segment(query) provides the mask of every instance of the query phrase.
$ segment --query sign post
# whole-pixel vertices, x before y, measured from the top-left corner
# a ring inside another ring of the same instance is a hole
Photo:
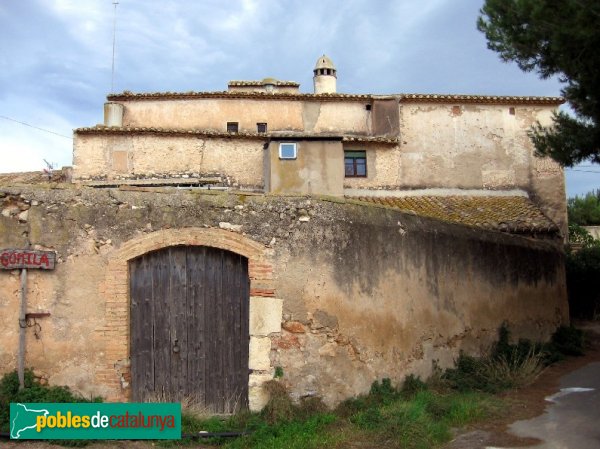
[[[27,269],[53,270],[55,266],[56,254],[54,251],[41,251],[25,249],[2,249],[0,252],[0,269],[10,270],[21,269],[20,280],[20,290],[19,339],[18,370],[19,388],[21,391],[24,387],[25,347],[26,349],[27,307],[26,295],[27,291]]]
[[[56,253],[53,251],[43,251],[24,249],[2,249],[0,252],[0,269],[12,270],[15,269],[32,269],[53,270],[55,266]]]
[[[19,328],[19,344],[18,367],[19,390],[24,389],[24,370],[25,358],[26,336],[26,329],[27,325],[26,318],[27,301],[26,303],[27,281],[27,268],[21,268],[20,303]]]

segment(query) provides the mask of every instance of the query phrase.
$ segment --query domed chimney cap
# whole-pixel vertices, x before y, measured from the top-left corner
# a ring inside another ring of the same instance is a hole
[[[335,66],[330,58],[324,54],[317,60],[314,71],[315,70],[324,69],[331,69],[336,70]]]

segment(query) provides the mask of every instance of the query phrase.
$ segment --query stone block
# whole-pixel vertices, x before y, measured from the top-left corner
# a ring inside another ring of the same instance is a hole
[[[250,333],[251,336],[266,336],[272,333],[277,333],[281,332],[281,324],[283,309],[283,299],[267,297],[251,297],[249,309]]]
[[[337,351],[338,345],[334,343],[326,343],[326,344],[319,348],[318,352],[320,356],[329,357],[335,357]]]
[[[301,322],[297,321],[287,321],[283,323],[283,329],[284,329],[289,332],[294,333],[305,333],[306,331],[305,327],[304,326]]]
[[[249,394],[248,392],[249,406],[250,410],[256,412],[262,410],[269,400],[269,395],[265,388],[263,388],[263,384],[268,381],[273,379],[272,374],[251,374],[249,377]]]
[[[261,370],[263,371],[271,369],[270,357],[271,345],[271,340],[267,337],[256,337],[250,337],[249,352],[249,368],[253,370]]]

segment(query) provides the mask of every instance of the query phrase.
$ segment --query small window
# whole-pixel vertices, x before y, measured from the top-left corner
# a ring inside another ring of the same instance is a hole
[[[257,123],[257,132],[260,133],[266,133],[267,131],[267,123]]]
[[[344,151],[345,161],[345,177],[367,177],[367,170],[366,151]]]
[[[296,143],[280,143],[279,148],[279,158],[282,159],[296,159],[297,155],[297,147]]]
[[[239,126],[238,122],[227,122],[227,132],[230,133],[238,133]]]

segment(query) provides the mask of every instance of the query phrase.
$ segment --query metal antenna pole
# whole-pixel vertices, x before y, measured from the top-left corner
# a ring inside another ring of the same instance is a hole
[[[113,33],[113,38],[112,59],[112,63],[111,86],[111,93],[115,92],[114,91],[114,83],[115,55],[116,33],[116,26],[117,8],[118,2],[115,1],[113,2],[114,8]]]

